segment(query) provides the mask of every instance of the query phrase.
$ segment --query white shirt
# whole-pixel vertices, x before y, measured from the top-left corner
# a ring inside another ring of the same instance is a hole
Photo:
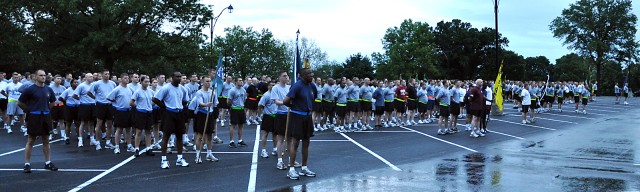
[[[531,105],[531,97],[529,91],[526,89],[522,89],[522,90],[520,94],[520,95],[522,98],[522,105]]]

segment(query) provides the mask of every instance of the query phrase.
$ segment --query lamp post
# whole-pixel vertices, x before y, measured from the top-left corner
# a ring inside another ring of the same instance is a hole
[[[210,41],[212,48],[213,46],[213,40],[214,38],[213,31],[217,22],[221,15],[225,10],[228,10],[229,13],[232,13],[234,8],[232,7],[234,6],[230,5],[227,7],[223,8],[219,14],[211,19],[210,36]]]

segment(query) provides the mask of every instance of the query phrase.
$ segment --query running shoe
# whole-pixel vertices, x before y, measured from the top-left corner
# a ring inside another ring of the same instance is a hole
[[[181,158],[176,161],[176,166],[187,167],[189,166],[189,163],[185,162],[187,161],[183,159],[185,158]]]
[[[299,174],[294,170],[289,170],[287,174],[287,178],[288,177],[292,180],[298,180],[299,178]]]
[[[218,157],[217,159],[213,154],[208,154],[206,158],[206,161],[215,162],[219,161]]]
[[[230,148],[236,148],[237,146],[236,145],[232,140],[229,145]]]
[[[164,160],[162,161],[161,162],[161,168],[164,169],[169,169],[169,162],[165,160]]]
[[[262,150],[261,155],[262,158],[268,158],[269,156],[266,150]]]
[[[216,137],[213,139],[213,143],[216,144],[222,144],[223,142],[220,138]]]
[[[31,173],[31,168],[30,164],[26,164],[23,169],[24,171],[22,172],[27,173]]]
[[[299,173],[299,175],[303,175],[309,177],[315,177],[316,175],[316,174],[307,168],[308,169],[304,169],[304,167]]]
[[[195,162],[197,164],[201,164],[202,162],[201,157],[197,156],[199,157],[196,157]]]
[[[99,142],[96,146],[95,150],[96,148],[96,152],[97,151],[101,150],[102,148]]]
[[[287,168],[285,164],[282,162],[278,162],[276,168],[280,170],[285,170]]]
[[[243,147],[247,147],[247,144],[243,141],[239,141],[238,144],[238,146]]]
[[[120,154],[120,150],[119,147],[116,147],[114,150],[114,154]]]
[[[49,164],[45,164],[44,169],[52,171],[58,171],[58,169],[54,164],[50,162]]]

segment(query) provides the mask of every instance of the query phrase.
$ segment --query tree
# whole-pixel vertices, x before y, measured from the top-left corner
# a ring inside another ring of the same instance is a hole
[[[221,47],[224,59],[223,63],[226,73],[233,76],[240,77],[266,75],[276,77],[279,71],[290,70],[293,62],[288,54],[286,44],[274,38],[272,33],[267,29],[263,29],[259,32],[255,31],[252,27],[244,28],[236,26],[225,29],[226,37],[217,37],[214,43],[216,47]]]
[[[554,70],[554,80],[559,81],[583,81],[588,78],[589,74],[589,67],[587,62],[585,58],[578,55],[574,53],[571,53],[563,56],[557,59]]]
[[[314,73],[315,77],[325,79],[337,77],[337,73],[340,71],[343,71],[343,67],[339,62],[335,61],[331,61],[331,62],[317,66],[314,70]]]
[[[428,23],[420,22],[415,22],[410,19],[406,19],[401,23],[399,27],[388,28],[382,40],[384,52],[383,54],[388,58],[387,62],[382,64],[378,69],[384,69],[388,76],[386,77],[413,77],[417,75],[421,77],[425,75],[429,77],[439,78],[446,76],[446,73],[438,68],[435,64],[436,54],[436,47],[433,42],[434,37],[433,30]]]
[[[301,37],[299,43],[300,56],[303,60],[308,58],[312,69],[316,69],[320,66],[329,63],[328,58],[328,54],[324,51],[316,44],[315,40],[304,37]],[[296,47],[296,40],[289,40],[287,44],[288,49],[292,56],[292,60],[294,60]]]
[[[542,81],[547,79],[547,74],[549,74],[550,78],[554,75],[551,73],[553,70],[553,65],[551,65],[550,61],[544,56],[538,56],[536,57],[529,57],[525,58],[525,68],[528,70],[525,70],[524,77],[525,80],[529,80]],[[555,79],[549,79],[551,80],[549,81],[553,80]]]
[[[204,43],[204,36],[201,31],[208,25],[212,15],[211,10],[197,0],[171,1],[132,1],[116,0],[94,1],[42,0],[25,1],[8,0],[9,4],[14,13],[18,13],[21,17],[12,17],[5,14],[0,14],[2,21],[7,19],[17,25],[22,26],[23,32],[31,41],[26,42],[28,52],[33,58],[31,63],[20,63],[21,65],[36,68],[44,67],[58,73],[70,72],[75,73],[105,69],[116,72],[137,72],[141,70],[146,73],[167,73],[171,70],[180,70],[186,73],[194,72],[202,69],[204,64],[203,53],[200,46]]]
[[[495,30],[491,28],[484,28],[480,30],[473,28],[471,24],[458,19],[454,19],[449,22],[439,21],[434,30],[434,39],[438,52],[438,61],[440,69],[446,72],[446,78],[453,79],[471,79],[486,76],[491,76],[495,78],[499,66],[495,66]],[[499,40],[503,47],[508,46],[508,40],[503,37]]]
[[[602,78],[602,68],[605,63],[610,60],[620,60],[624,58],[628,60],[634,60],[638,44],[635,40],[637,17],[632,11],[632,0],[580,0],[575,3],[571,4],[569,8],[563,10],[561,15],[552,21],[550,28],[556,38],[563,39],[563,44],[568,46],[569,49],[577,51],[581,55],[586,55],[590,63],[595,65],[596,69],[596,80],[600,81]]]
[[[337,68],[336,74],[333,76],[340,77],[346,77],[350,79],[354,77],[365,78],[374,78],[373,68],[371,60],[367,57],[358,53],[353,55],[348,58],[345,61],[342,65],[342,68]]]

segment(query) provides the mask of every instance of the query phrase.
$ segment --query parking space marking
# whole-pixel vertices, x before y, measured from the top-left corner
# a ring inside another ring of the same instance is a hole
[[[103,169],[58,169],[58,171],[63,172],[103,172],[107,170]],[[0,171],[23,171],[23,169],[1,169],[0,167]],[[43,169],[30,169],[33,171],[49,171],[51,170]]]
[[[133,155],[116,165],[98,175],[89,180],[70,190],[70,192],[76,192],[83,189],[84,188],[100,179],[114,171],[128,163],[134,159],[135,159],[135,156]]]
[[[522,140],[524,140],[524,138],[516,136],[510,135],[508,134],[495,131],[489,130],[489,132],[490,132],[506,136],[511,137]]]
[[[0,154],[0,157],[15,153],[25,150],[25,148],[20,148],[22,149],[19,149],[12,151]],[[49,142],[50,144],[53,143],[64,140],[62,138],[60,139],[54,140]],[[34,147],[38,147],[43,145],[41,144],[37,144],[37,145],[32,146]]]
[[[525,124],[514,122],[504,120],[496,119],[491,119],[496,121],[503,122],[513,124],[527,126],[537,128],[549,130],[555,131],[557,129],[550,128],[539,126],[527,124]]]
[[[389,166],[394,170],[397,171],[402,171],[402,170],[385,159],[379,155],[372,151],[367,148],[343,133],[338,133],[356,145],[369,153]]]
[[[430,135],[416,130],[401,126],[401,128],[417,133],[431,138],[442,142],[456,146],[464,149],[470,151],[475,152],[479,152],[475,150],[458,144],[441,139]]]

